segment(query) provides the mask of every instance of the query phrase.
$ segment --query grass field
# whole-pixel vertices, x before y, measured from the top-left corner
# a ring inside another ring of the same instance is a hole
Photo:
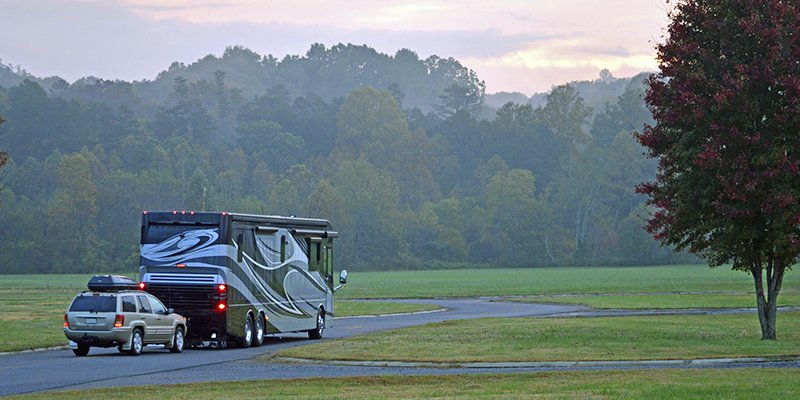
[[[76,274],[72,275],[8,275],[0,276],[0,307],[3,311],[0,315],[0,329],[3,339],[0,343],[0,352],[53,347],[65,345],[66,341],[63,331],[63,315],[73,297],[82,290],[86,290],[86,284],[92,275]],[[433,305],[384,302],[375,302],[363,303],[347,301],[336,302],[336,316],[355,316],[427,311],[439,308]]]
[[[413,399],[431,398],[444,399],[469,398],[518,399],[725,399],[785,399],[800,398],[800,376],[795,369],[749,369],[736,369],[555,372],[518,374],[427,376],[401,376],[280,380],[202,383],[125,388],[98,389],[82,391],[55,392],[9,397],[9,399],[83,399],[89,400],[158,398],[163,400],[176,399],[196,399],[200,400],[269,398],[292,399]]]
[[[682,309],[705,308],[751,308],[757,306],[754,293],[719,293],[703,294],[687,293],[685,294],[610,294],[588,295],[550,296],[507,297],[503,300],[508,301],[538,303],[558,303],[579,304],[598,309]],[[788,288],[779,295],[779,307],[795,307],[800,306],[800,291],[794,288]]]
[[[409,313],[438,310],[442,308],[435,305],[427,304],[416,304],[374,301],[366,302],[349,301],[345,300],[335,302],[335,313],[337,317],[361,316],[368,315],[381,315],[403,313]]]
[[[276,356],[331,360],[378,360],[424,362],[511,362],[670,359],[686,359],[783,356],[800,357],[800,312],[784,312],[778,316],[778,341],[761,341],[757,316],[750,314],[720,315],[675,315],[620,317],[566,318],[529,318],[458,320],[377,333],[281,350]]]
[[[336,293],[340,298],[353,299],[386,298],[420,298],[445,297],[559,295],[564,294],[622,294],[683,292],[741,294],[754,293],[752,277],[742,272],[732,271],[726,266],[713,269],[700,265],[684,265],[680,266],[641,267],[587,267],[455,270],[372,272],[351,272],[347,287]],[[782,294],[794,293],[800,294],[800,272],[790,270],[785,276]]]
[[[67,344],[63,331],[63,315],[73,297],[81,290],[85,290],[87,282],[92,275],[80,274],[61,274],[57,275],[0,275],[0,307],[3,311],[0,315],[0,332],[3,332],[3,339],[0,343],[0,352],[50,347]]]
[[[751,277],[743,273],[722,268],[711,270],[704,266],[664,266],[658,267],[508,269],[417,271],[387,272],[351,272],[348,286],[336,293],[338,299],[424,298],[451,296],[538,296],[516,300],[527,301],[580,303],[600,308],[658,308],[745,307],[754,305]],[[64,345],[65,341],[62,330],[63,313],[74,295],[84,288],[91,275],[0,275],[0,324],[4,339],[0,344],[0,352]],[[337,316],[396,313],[428,310],[436,307],[387,302],[367,303],[339,301],[335,310]],[[790,271],[786,276],[779,301],[781,305],[800,305],[800,274]],[[565,294],[593,294],[590,296],[559,296]],[[699,292],[691,294],[676,294],[676,292]]]

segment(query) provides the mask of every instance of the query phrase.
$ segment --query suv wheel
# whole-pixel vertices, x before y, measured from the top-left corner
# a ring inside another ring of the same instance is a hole
[[[137,328],[132,332],[131,343],[131,348],[128,352],[129,355],[134,356],[138,356],[142,351],[144,345],[143,342],[143,338],[142,334],[141,329]]]
[[[88,344],[84,343],[77,343],[77,348],[73,349],[72,348],[73,352],[76,356],[86,356],[90,350],[90,346]]]
[[[173,345],[170,349],[170,352],[175,353],[179,353],[183,351],[184,345],[184,336],[183,329],[179,327],[175,331],[173,339]]]

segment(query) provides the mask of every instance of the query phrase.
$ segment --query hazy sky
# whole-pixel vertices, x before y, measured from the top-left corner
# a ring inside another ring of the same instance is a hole
[[[58,75],[71,82],[83,76],[129,80],[152,79],[174,61],[191,63],[209,54],[220,56],[228,45],[242,45],[263,55],[270,54],[280,58],[287,54],[304,55],[312,43],[319,42],[329,47],[338,43],[365,44],[391,56],[400,48],[409,48],[425,58],[433,54],[443,57],[454,57],[473,70],[486,82],[488,92],[519,91],[529,95],[572,80],[595,79],[601,69],[607,68],[618,78],[655,70],[655,44],[661,40],[666,23],[666,0],[416,0],[406,1],[348,0],[0,0],[0,63],[20,66],[36,76]]]

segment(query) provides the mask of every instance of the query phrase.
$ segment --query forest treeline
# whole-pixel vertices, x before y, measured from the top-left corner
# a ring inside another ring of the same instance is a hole
[[[0,273],[131,271],[137,269],[140,215],[143,210],[203,210],[296,215],[330,219],[341,236],[336,246],[337,264],[357,269],[394,269],[473,266],[533,266],[657,264],[686,261],[687,255],[662,248],[643,231],[644,199],[633,192],[636,184],[653,179],[656,168],[630,134],[652,118],[642,99],[644,75],[619,80],[604,72],[597,81],[568,83],[532,98],[493,107],[477,74],[457,61],[433,56],[423,60],[406,48],[390,56],[364,46],[313,44],[305,56],[288,56],[280,60],[239,47],[229,47],[221,57],[208,56],[190,65],[174,64],[152,81],[127,82],[85,78],[71,84],[57,77],[40,78],[0,65],[0,149],[8,152],[0,195]]]

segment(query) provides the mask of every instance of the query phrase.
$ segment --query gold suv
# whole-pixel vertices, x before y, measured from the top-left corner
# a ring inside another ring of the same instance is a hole
[[[129,278],[116,276],[95,276],[89,283],[90,290],[82,292],[75,297],[64,317],[64,332],[76,357],[88,355],[90,347],[117,347],[119,351],[132,355],[139,355],[147,344],[162,344],[173,353],[179,353],[183,350],[185,336],[187,331],[186,318],[168,309],[154,296],[142,291],[127,289],[137,284]]]

